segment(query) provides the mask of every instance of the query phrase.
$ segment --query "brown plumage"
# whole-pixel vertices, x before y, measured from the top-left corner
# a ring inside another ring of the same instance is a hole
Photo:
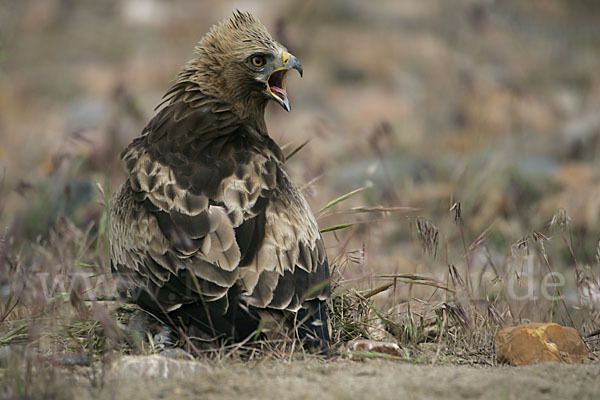
[[[290,69],[302,70],[299,61],[271,37],[262,24],[248,13],[236,12],[231,18],[213,27],[197,46],[194,59],[186,65],[165,97],[160,110],[143,131],[122,153],[129,177],[111,200],[110,237],[112,270],[120,276],[127,293],[140,305],[160,316],[166,311],[175,323],[195,325],[211,335],[241,340],[252,334],[266,316],[288,325],[296,322],[298,337],[325,348],[329,340],[325,304],[329,291],[329,273],[326,252],[316,221],[305,199],[289,178],[283,167],[284,156],[276,143],[269,137],[264,120],[264,110],[269,100],[274,100],[289,111],[289,103],[285,89],[285,76]]]

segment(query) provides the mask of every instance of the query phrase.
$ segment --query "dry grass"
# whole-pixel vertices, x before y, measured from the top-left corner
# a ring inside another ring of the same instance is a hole
[[[600,98],[597,8],[582,0],[571,6],[561,0],[550,0],[533,7],[512,0],[483,5],[465,1],[449,10],[446,2],[384,3],[375,9],[359,2],[350,7],[333,2],[286,3],[260,16],[302,58],[307,73],[303,81],[289,81],[295,111],[286,115],[270,109],[268,125],[288,155],[289,172],[301,186],[318,217],[331,259],[333,292],[330,309],[334,356],[344,356],[347,341],[359,338],[393,341],[402,346],[405,360],[415,363],[455,363],[494,365],[493,337],[499,328],[531,321],[554,321],[579,329],[591,351],[598,355],[600,320],[600,233],[598,229],[600,183],[595,165],[600,143],[596,113]],[[117,299],[109,269],[106,229],[107,201],[112,186],[123,180],[117,154],[141,129],[178,66],[189,56],[190,47],[213,21],[229,13],[228,4],[207,9],[198,2],[180,2],[193,11],[153,25],[136,21],[119,24],[121,2],[87,3],[68,13],[59,2],[10,1],[11,7],[0,11],[0,32],[13,26],[13,34],[0,36],[0,107],[0,129],[12,132],[0,142],[0,397],[68,397],[69,382],[84,376],[94,387],[103,385],[106,364],[118,354],[153,354],[164,347],[154,337],[129,328],[137,309]],[[211,363],[308,357],[292,343],[243,343],[206,351],[192,332],[180,332],[171,344]],[[305,36],[309,31],[327,41]]]
[[[453,243],[430,221],[419,217],[414,219],[416,235],[424,253],[434,258],[438,240],[464,251],[461,264],[449,264],[444,281],[420,274],[388,274],[371,276],[391,282],[360,292],[342,279],[335,283],[337,287],[332,298],[332,321],[335,339],[341,349],[346,341],[359,338],[395,341],[411,349],[418,360],[436,363],[441,358],[461,362],[476,362],[495,366],[493,338],[499,328],[529,321],[554,321],[576,328],[586,337],[597,332],[599,322],[597,306],[593,297],[600,289],[597,276],[589,266],[584,273],[578,264],[569,241],[568,216],[564,210],[559,210],[546,230],[555,232],[554,240],[537,230],[512,245],[501,265],[495,265],[490,258],[481,258],[481,252],[489,257],[485,230],[470,244],[465,242],[464,223],[459,203],[450,208],[457,232],[445,233],[454,237]],[[548,241],[553,246],[564,246],[572,254],[576,272],[576,280],[571,287],[554,279],[564,279],[563,275],[556,274],[548,256]],[[384,292],[388,301],[402,286],[408,294],[390,305],[385,301],[377,303],[373,297]],[[587,342],[591,350],[598,353],[598,341],[589,336]],[[576,300],[565,298],[564,291],[575,290]],[[549,288],[544,296],[539,293],[547,284]],[[437,348],[433,354],[428,344],[435,344]],[[417,290],[422,294],[415,296],[411,293]],[[525,269],[525,262],[529,263],[529,271]]]
[[[342,214],[346,222],[323,231],[337,244],[331,247],[333,293],[330,302],[333,356],[345,356],[347,341],[360,338],[397,342],[404,350],[405,360],[417,363],[459,363],[496,366],[492,339],[499,328],[528,321],[554,321],[577,328],[584,335],[597,334],[600,324],[597,298],[599,291],[597,270],[579,263],[573,246],[568,214],[563,208],[540,230],[533,229],[510,246],[502,260],[494,259],[489,237],[494,227],[487,228],[469,241],[468,222],[459,202],[453,203],[439,227],[431,220],[415,215],[415,209],[347,205],[352,197],[366,188],[360,188],[327,203],[318,213],[323,219]],[[106,222],[108,193],[98,184],[96,207],[102,211],[81,230],[69,218],[60,217],[37,242],[23,242],[20,246],[9,236],[2,240],[2,299],[0,311],[0,361],[3,367],[2,392],[23,397],[41,392],[51,395],[61,393],[64,380],[73,379],[66,371],[82,374],[95,386],[102,385],[106,364],[118,354],[152,354],[170,347],[183,347],[192,357],[214,363],[243,360],[291,359],[311,356],[291,341],[241,343],[204,350],[192,333],[180,331],[172,343],[155,343],[152,334],[127,327],[137,307],[118,301],[108,266]],[[365,247],[350,249],[351,242],[363,242],[373,226],[386,221],[396,221],[399,217],[408,222],[413,240],[412,245],[427,263],[445,263],[446,271],[440,274],[414,273],[374,273],[358,279],[352,278],[353,272],[363,267],[369,255]],[[550,254],[569,254],[575,270],[573,282],[554,282],[565,277],[556,273]],[[552,300],[540,295],[543,282],[550,284]],[[586,340],[593,353],[598,351],[598,340],[593,336]],[[563,295],[571,290],[575,299]]]

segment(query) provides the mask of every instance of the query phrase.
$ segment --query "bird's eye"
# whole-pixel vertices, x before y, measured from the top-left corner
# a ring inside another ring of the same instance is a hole
[[[265,61],[264,57],[262,56],[252,56],[250,62],[251,60],[251,64],[255,67],[261,67],[264,65]]]

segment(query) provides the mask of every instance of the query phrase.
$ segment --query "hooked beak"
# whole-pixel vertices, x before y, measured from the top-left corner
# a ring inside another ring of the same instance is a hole
[[[269,93],[285,110],[289,112],[291,108],[286,90],[286,76],[290,69],[296,69],[302,78],[303,72],[302,66],[299,60],[293,55],[286,51],[282,52],[282,66],[274,70],[269,76],[267,80],[267,86]]]

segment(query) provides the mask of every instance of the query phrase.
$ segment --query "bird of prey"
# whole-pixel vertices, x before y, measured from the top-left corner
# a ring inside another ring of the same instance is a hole
[[[212,27],[196,46],[194,58],[186,64],[159,106],[159,110],[142,132],[122,153],[128,177],[111,200],[110,221],[111,270],[123,281],[124,292],[143,308],[171,323],[196,326],[209,335],[237,341],[260,334],[266,320],[274,321],[310,346],[327,351],[329,339],[325,302],[330,293],[328,260],[319,228],[306,200],[283,168],[284,156],[281,149],[269,136],[264,117],[265,108],[271,99],[290,112],[290,105],[286,88],[286,75],[291,69],[303,73],[300,61],[270,36],[265,27],[251,14],[237,11],[231,17]]]

